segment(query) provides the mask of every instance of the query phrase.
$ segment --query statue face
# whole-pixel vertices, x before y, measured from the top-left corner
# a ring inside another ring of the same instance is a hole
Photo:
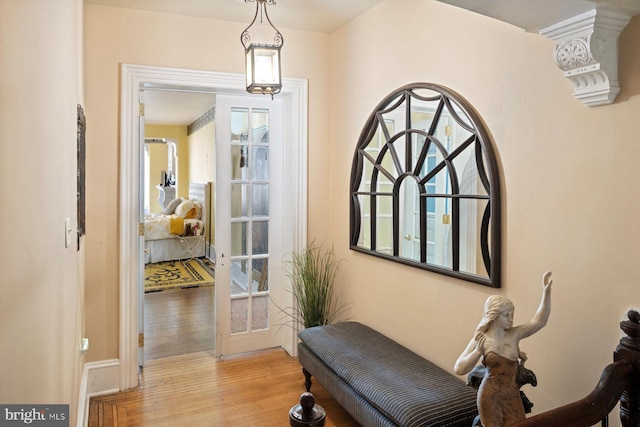
[[[511,328],[513,325],[513,311],[511,308],[500,313],[496,319],[495,320],[496,326],[506,330],[507,329]]]

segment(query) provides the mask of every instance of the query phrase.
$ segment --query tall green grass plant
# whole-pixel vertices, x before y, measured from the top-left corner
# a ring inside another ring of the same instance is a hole
[[[294,321],[298,321],[306,328],[334,323],[340,320],[348,308],[346,304],[339,302],[334,293],[334,281],[343,261],[336,257],[333,249],[325,250],[322,246],[312,242],[301,250],[290,254],[290,259],[285,260],[284,267],[286,275],[291,279],[291,291],[294,296],[294,306],[288,314]]]

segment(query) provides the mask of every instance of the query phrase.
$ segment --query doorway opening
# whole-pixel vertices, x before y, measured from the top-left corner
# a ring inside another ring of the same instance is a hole
[[[121,65],[120,205],[119,209],[120,245],[120,318],[120,389],[124,390],[138,385],[138,371],[143,362],[139,348],[144,298],[142,286],[144,258],[143,214],[141,189],[143,178],[141,174],[142,148],[144,136],[144,119],[139,113],[141,101],[139,89],[152,89],[160,87],[171,87],[200,92],[213,92],[217,94],[248,96],[244,90],[244,75],[126,64]],[[306,243],[306,196],[308,82],[302,79],[283,79],[283,89],[279,97],[282,101],[284,132],[282,144],[284,170],[283,174],[282,203],[292,208],[283,210],[282,224],[287,224],[280,237],[283,252],[290,252],[304,247]],[[218,297],[217,292],[223,287],[215,285],[216,356],[225,356],[221,348],[228,348],[229,332],[217,327],[225,322],[218,321],[221,315],[219,308],[228,309],[229,302]],[[291,354],[295,355],[295,333],[283,327],[279,339],[280,345]],[[225,254],[218,253],[217,265]],[[284,300],[283,305],[290,306],[292,302]]]
[[[212,221],[215,215],[215,196],[212,192],[215,179],[215,125],[212,112],[215,108],[215,94],[210,92],[184,91],[177,87],[160,87],[152,89],[141,88],[141,99],[144,104],[144,148],[141,175],[145,178],[141,190],[144,194],[144,287],[143,322],[144,344],[143,357],[145,361],[201,351],[215,351],[214,285],[215,281],[215,252],[213,247],[215,236]]]

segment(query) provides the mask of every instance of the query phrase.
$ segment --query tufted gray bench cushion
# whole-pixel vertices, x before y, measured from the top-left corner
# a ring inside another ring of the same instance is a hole
[[[476,414],[476,392],[460,379],[369,327],[357,322],[344,322],[331,325],[305,329],[299,333],[299,360],[307,374],[313,375],[359,423],[366,427],[373,426],[471,426]]]

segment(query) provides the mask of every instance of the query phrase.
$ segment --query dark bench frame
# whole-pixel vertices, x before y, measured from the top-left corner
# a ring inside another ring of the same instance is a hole
[[[311,392],[312,375],[359,424],[369,427],[392,427],[400,425],[415,426],[470,426],[477,413],[476,406],[476,392],[459,378],[367,326],[354,322],[346,322],[339,324],[306,329],[299,334],[302,341],[298,344],[298,359],[303,368],[306,391]]]

